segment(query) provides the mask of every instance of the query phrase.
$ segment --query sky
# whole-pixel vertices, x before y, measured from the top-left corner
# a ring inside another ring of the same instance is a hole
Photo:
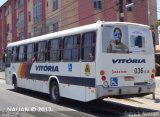
[[[160,18],[160,0],[157,0],[157,16],[159,20]],[[7,1],[8,0],[0,0],[0,6]]]
[[[0,0],[0,6],[7,1],[8,0]]]
[[[157,16],[159,20],[160,18],[160,0],[157,0]]]

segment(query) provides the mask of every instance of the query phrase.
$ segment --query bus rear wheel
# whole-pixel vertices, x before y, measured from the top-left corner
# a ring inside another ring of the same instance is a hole
[[[17,79],[15,78],[13,79],[14,89],[17,93],[19,90],[17,83]]]
[[[56,82],[52,82],[50,86],[50,97],[52,102],[55,103],[59,103],[60,101],[60,97],[58,83]]]

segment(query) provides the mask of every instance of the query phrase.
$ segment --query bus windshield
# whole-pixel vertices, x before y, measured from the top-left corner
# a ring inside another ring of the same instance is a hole
[[[131,53],[149,53],[153,52],[153,44],[151,35],[150,30],[144,27],[136,26],[128,25],[130,26],[124,25],[111,25],[103,28],[102,37],[103,35],[102,44],[102,51],[106,53],[126,53],[124,54]]]

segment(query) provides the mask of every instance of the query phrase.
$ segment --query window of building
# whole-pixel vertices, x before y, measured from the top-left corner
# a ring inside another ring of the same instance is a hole
[[[128,6],[127,11],[132,11],[133,9],[133,7],[129,7]],[[134,1],[130,0],[125,1],[128,3],[126,4],[130,4]]]
[[[53,10],[57,10],[58,8],[58,0],[53,0]]]
[[[40,28],[35,27],[34,30],[34,36],[38,36],[42,34],[42,29]]]
[[[28,38],[31,38],[31,33],[28,33]]]
[[[18,16],[17,24],[17,28],[23,28],[24,26],[24,12],[20,12]]]
[[[31,19],[31,12],[29,10],[28,15],[28,20],[30,23]]]
[[[61,44],[62,46],[61,40],[62,42],[61,38],[57,38],[57,39],[50,40],[48,46],[49,44],[49,60],[52,61],[60,61],[61,59]]]
[[[39,22],[41,20],[42,16],[42,4],[40,0],[36,0],[34,6],[33,5],[34,15],[34,22]]]
[[[17,62],[18,57],[18,53],[17,55],[18,51],[17,47],[13,47],[12,50],[12,62]]]
[[[24,0],[17,0],[16,3],[16,8],[20,8],[20,7],[24,6]]]
[[[25,46],[23,45],[21,46],[19,46],[18,61],[20,62],[24,62],[25,60]]]
[[[7,8],[6,6],[5,15],[6,16],[8,16],[9,15],[11,11],[11,7],[9,5]]]
[[[36,49],[34,44],[32,43],[30,44],[28,44],[27,47],[27,62],[30,62],[31,64],[33,57],[34,59],[34,56],[36,61],[36,56],[35,49]]]
[[[94,32],[87,32],[89,33],[84,33],[82,37],[82,45],[81,50],[82,54],[81,52],[81,57],[82,61],[93,61],[95,58],[95,52],[96,38],[96,33]]]
[[[19,35],[19,40],[21,40],[25,39],[24,34],[24,32],[20,32]]]
[[[5,12],[5,16],[7,16],[9,13],[8,7]]]
[[[41,61],[39,62],[43,61],[42,62],[46,60],[47,58],[46,53],[47,55],[47,45],[46,41],[41,41],[43,42],[38,42],[38,48],[37,61]]]
[[[6,27],[6,32],[9,32],[10,30],[10,25],[8,23]]]
[[[102,10],[102,0],[93,0],[94,4],[94,9],[100,10],[101,8]]]
[[[57,22],[53,24],[53,32],[57,32],[59,30],[58,23],[59,22]]]
[[[64,37],[63,44],[63,60],[66,61],[78,61],[80,57],[80,35],[76,35],[72,36]]]
[[[48,0],[46,4],[46,5],[48,9]]]

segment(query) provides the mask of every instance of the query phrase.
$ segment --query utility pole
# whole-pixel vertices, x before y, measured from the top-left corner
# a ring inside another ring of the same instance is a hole
[[[118,12],[118,21],[123,22],[124,20],[123,6],[123,0],[117,0]]]
[[[151,26],[151,17],[150,4],[150,0],[147,0],[148,13],[148,25]]]

